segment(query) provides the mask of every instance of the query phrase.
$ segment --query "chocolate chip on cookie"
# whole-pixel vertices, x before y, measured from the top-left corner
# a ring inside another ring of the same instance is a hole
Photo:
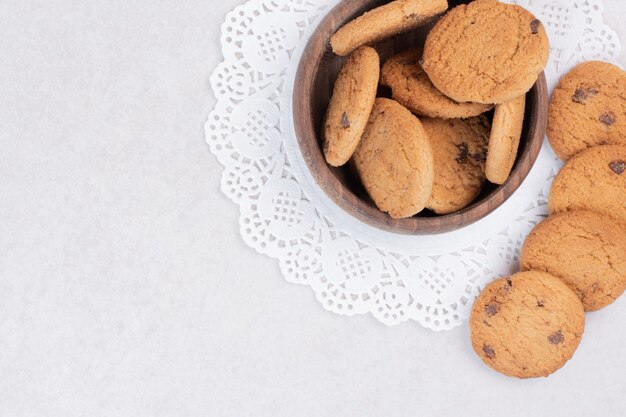
[[[589,98],[593,97],[598,94],[599,90],[592,87],[588,87],[584,88],[582,87],[577,88],[572,96],[572,101],[580,104],[585,103]]]
[[[618,161],[613,161],[609,163],[609,166],[612,171],[618,175],[619,175],[623,174],[626,169],[626,163],[623,159]]]
[[[541,21],[539,19],[535,19],[530,22],[531,33],[534,34],[538,34],[539,32],[539,26],[541,25]]]
[[[608,126],[612,126],[616,121],[616,117],[615,113],[609,111],[604,113],[600,115],[599,120],[601,122]]]

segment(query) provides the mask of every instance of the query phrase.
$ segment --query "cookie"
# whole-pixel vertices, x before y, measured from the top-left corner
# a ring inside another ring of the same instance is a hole
[[[584,331],[584,310],[578,298],[561,280],[547,273],[535,271],[529,271],[496,280],[488,285],[479,296],[473,306],[470,319],[470,327],[472,347],[484,363],[496,371],[509,376],[524,378],[547,376],[558,370],[572,357],[580,342]]]
[[[396,34],[412,30],[426,23],[437,15],[445,11],[448,7],[447,0],[396,0],[369,11],[340,28],[331,38],[331,46],[334,53],[343,56],[347,55],[352,51],[361,46],[373,43]]]
[[[485,172],[488,180],[493,183],[498,184],[503,184],[508,178],[517,156],[523,125],[526,99],[526,95],[523,95],[496,106],[489,142]]]
[[[326,160],[331,166],[340,166],[345,164],[350,158],[356,148],[366,126],[376,97],[380,70],[379,56],[375,50],[369,47],[361,47],[352,53],[342,68],[335,83],[326,116],[324,130],[324,142],[323,149]]]
[[[479,115],[491,109],[494,106],[477,103],[459,103],[449,98],[437,90],[419,64],[422,53],[422,49],[410,49],[387,60],[383,66],[381,73],[381,84],[392,89],[392,98],[416,114],[436,118],[465,118]]]
[[[502,103],[524,94],[530,90],[547,63],[549,52],[549,42],[543,26],[532,14],[520,6],[502,3],[495,0],[477,0],[470,3],[457,6],[440,19],[428,35],[425,43],[422,66],[437,89],[457,102]]]
[[[403,218],[412,216],[423,210],[432,191],[434,174],[432,150],[426,132],[418,119],[405,108],[393,100],[382,98],[377,98],[365,131],[353,157],[354,166],[366,190],[378,208],[387,213],[393,218]]]
[[[480,193],[485,180],[485,160],[490,128],[490,120],[485,116],[463,119],[439,119],[421,118],[422,124],[428,135],[433,152],[435,163],[434,174],[434,183],[432,193],[426,207],[438,214],[448,214],[459,210],[471,204]]]
[[[542,222],[532,230],[523,245],[520,256],[520,266],[522,270],[545,271],[562,279],[578,295],[587,311],[595,311],[610,304],[622,294],[626,288],[626,237],[620,224],[600,214],[588,211],[571,211],[552,216]]]
[[[567,160],[579,152],[590,147],[608,144],[619,144],[626,145],[626,72],[614,65],[598,61],[589,61],[578,65],[562,78],[554,91],[549,108],[547,134],[553,150],[560,159]]]
[[[567,211],[578,210],[587,210],[597,212],[621,222],[626,226],[626,145],[606,145],[588,149],[569,159],[557,175],[552,184],[549,196],[549,209],[551,214]]]

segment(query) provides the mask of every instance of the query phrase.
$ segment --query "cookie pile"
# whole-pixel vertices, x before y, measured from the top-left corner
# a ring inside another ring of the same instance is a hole
[[[472,345],[477,354],[488,366],[504,374],[523,378],[549,375],[563,366],[574,354],[584,331],[584,311],[596,311],[614,302],[626,289],[626,72],[613,65],[602,62],[587,62],[579,65],[562,78],[553,95],[549,109],[548,138],[555,153],[566,162],[555,178],[549,194],[549,217],[534,228],[524,242],[520,256],[520,273],[497,280],[486,287],[474,304],[470,321]]]
[[[479,0],[453,8],[440,19],[429,33],[423,47],[418,45],[389,59],[381,66],[379,55],[370,45],[390,36],[415,29],[447,10],[447,0],[396,0],[368,12],[343,26],[330,39],[333,52],[347,58],[335,83],[323,130],[323,150],[328,165],[339,166],[350,163],[377,207],[394,218],[412,217],[426,208],[437,214],[453,213],[470,205],[480,194],[486,181],[502,185],[508,178],[517,156],[524,117],[525,97],[546,65],[549,52],[549,43],[542,23],[524,8],[491,0]],[[379,84],[391,90],[391,98],[377,97]]]

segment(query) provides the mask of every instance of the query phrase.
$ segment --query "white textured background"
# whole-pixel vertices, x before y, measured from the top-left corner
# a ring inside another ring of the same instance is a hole
[[[483,366],[471,351],[466,325],[448,333],[435,334],[411,323],[388,329],[369,317],[345,318],[324,312],[310,290],[283,282],[276,262],[253,252],[239,239],[236,207],[218,192],[221,168],[204,143],[202,125],[214,102],[208,87],[208,75],[221,59],[218,39],[221,20],[241,0],[121,0],[57,1],[1,0],[0,5],[0,417],[29,416],[186,416],[598,416],[626,416],[626,299],[588,317],[587,333],[573,361],[549,379],[522,381],[502,377]],[[624,46],[626,6],[622,0],[606,0],[606,20],[619,31]]]

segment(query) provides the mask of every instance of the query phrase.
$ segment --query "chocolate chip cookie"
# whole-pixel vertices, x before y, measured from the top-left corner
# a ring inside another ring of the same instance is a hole
[[[624,231],[620,224],[600,214],[588,211],[571,211],[554,215],[543,221],[533,229],[523,244],[520,256],[520,266],[522,270],[544,271],[558,277],[571,288],[581,300],[586,311],[594,311],[609,305],[623,293],[626,288],[626,241]]]
[[[491,109],[494,106],[477,103],[459,103],[449,98],[437,90],[419,64],[422,53],[421,48],[415,48],[403,52],[387,60],[383,66],[381,73],[381,84],[390,87],[392,91],[392,98],[416,114],[424,116],[442,118],[465,118],[479,115]]]
[[[370,44],[391,36],[414,29],[426,23],[437,15],[445,11],[448,7],[447,0],[396,0],[374,9],[353,20],[342,27],[332,36],[330,41],[333,52],[342,56],[346,55],[360,46]]]
[[[556,277],[543,272],[529,271],[496,280],[487,286],[474,303],[470,320],[471,341],[474,350],[484,363],[496,371],[509,376],[524,378],[547,376],[559,369],[572,357],[580,342],[584,331],[584,311],[581,303],[572,290]]]
[[[626,226],[626,145],[605,145],[591,148],[581,152],[567,161],[565,165],[558,173],[552,184],[549,196],[549,209],[551,214],[567,211],[578,210],[587,210],[597,212],[621,222]]]
[[[465,5],[459,5],[442,17],[428,35],[424,49],[422,66],[436,88],[447,96],[458,102],[502,103],[524,94],[530,90],[547,63],[549,52],[549,42],[543,25],[529,12],[520,6],[503,3],[493,0],[477,0]]]
[[[459,210],[471,204],[480,193],[485,180],[485,165],[487,146],[491,124],[486,115],[464,119],[441,119],[421,118],[422,124],[428,135],[435,161],[433,190],[427,204],[429,209],[438,214],[448,214]]]
[[[427,134],[419,120],[408,110],[393,100],[382,98],[377,98],[365,131],[353,156],[354,166],[366,190],[378,208],[387,213],[393,218],[402,218],[412,216],[423,210],[432,192],[434,175],[433,156]]]
[[[345,164],[350,158],[356,148],[366,126],[376,97],[380,71],[379,55],[372,47],[361,47],[352,53],[342,68],[335,83],[327,112],[324,130],[324,140],[323,149],[326,160],[331,166],[340,166]]]
[[[560,159],[567,160],[579,152],[590,147],[608,144],[619,144],[626,145],[626,72],[615,65],[598,61],[589,61],[578,65],[561,79],[553,94],[549,109],[547,135],[553,150]]]

